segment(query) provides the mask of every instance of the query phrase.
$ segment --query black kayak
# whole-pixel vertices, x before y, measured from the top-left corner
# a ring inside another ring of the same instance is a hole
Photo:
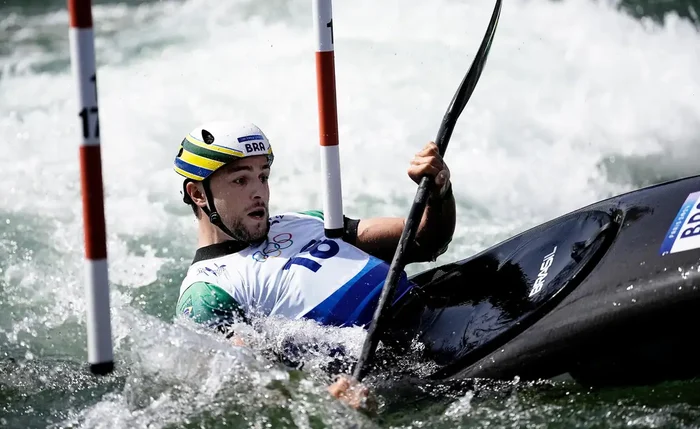
[[[700,310],[700,175],[648,187],[605,200],[575,211],[528,230],[471,257],[417,274],[411,280],[420,285],[407,296],[393,317],[394,335],[397,329],[424,344],[423,357],[433,362],[435,370],[427,378],[438,380],[473,378],[506,379],[544,379],[567,376],[589,385],[643,384],[690,378],[700,374],[699,358],[692,350],[698,337],[694,334]]]

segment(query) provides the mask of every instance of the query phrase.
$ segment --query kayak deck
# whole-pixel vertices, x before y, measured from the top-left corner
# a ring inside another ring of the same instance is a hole
[[[696,176],[645,188],[599,202],[535,227],[469,258],[423,272],[411,278],[419,285],[404,301],[394,317],[394,336],[415,338],[426,346],[422,355],[438,366],[431,378],[444,379],[480,377],[499,379],[541,379],[567,374],[586,384],[633,384],[690,378],[700,374],[695,355],[688,350],[695,339],[687,333],[700,309],[700,240],[696,240],[694,221],[700,222],[700,177]]]

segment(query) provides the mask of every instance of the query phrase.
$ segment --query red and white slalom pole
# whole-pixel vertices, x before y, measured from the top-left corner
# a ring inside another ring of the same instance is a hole
[[[70,30],[69,30],[72,72],[77,86],[79,103],[78,116],[81,131],[80,160],[86,265],[87,339],[88,359],[91,372],[98,374],[110,373],[114,368],[111,329],[105,219],[104,210],[98,109],[94,41],[92,22],[91,0],[68,0],[68,8],[70,19]]]
[[[333,27],[331,0],[312,0],[312,7],[314,19],[314,30],[316,38],[316,66],[319,121],[319,132],[321,151],[321,168],[323,177],[324,197],[324,218],[325,236],[332,238],[342,237],[343,229],[343,213],[339,150],[337,107],[335,72]]]

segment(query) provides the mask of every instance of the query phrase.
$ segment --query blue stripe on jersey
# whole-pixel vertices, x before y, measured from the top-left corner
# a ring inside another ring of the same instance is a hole
[[[304,317],[315,320],[324,325],[343,326],[364,326],[371,321],[389,269],[389,264],[371,256],[369,261],[361,271],[344,285],[318,305],[307,313]],[[394,303],[413,286],[408,280],[406,274],[402,272],[395,294]]]

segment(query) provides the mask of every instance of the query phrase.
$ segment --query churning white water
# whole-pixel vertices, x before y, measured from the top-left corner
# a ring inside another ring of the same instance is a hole
[[[94,6],[107,230],[116,354],[138,374],[94,405],[75,406],[75,416],[86,426],[143,427],[183,421],[206,401],[213,411],[220,396],[240,399],[243,410],[278,406],[292,400],[291,416],[298,425],[308,415],[321,412],[323,421],[336,421],[324,398],[309,402],[309,394],[323,397],[322,384],[305,387],[292,383],[288,372],[269,368],[255,356],[171,322],[179,283],[196,246],[194,217],[180,199],[180,180],[170,167],[182,137],[201,122],[217,118],[247,118],[265,130],[277,155],[271,180],[271,211],[321,209],[316,86],[310,1],[193,0],[130,5],[115,4]],[[587,204],[653,181],[696,172],[700,125],[700,35],[690,23],[669,16],[663,26],[631,18],[606,1],[571,0],[561,1],[506,1],[488,62],[473,96],[458,122],[446,154],[458,203],[458,226],[453,243],[437,264],[463,258],[531,226]],[[0,57],[0,165],[3,181],[0,197],[0,305],[0,355],[31,360],[44,356],[82,359],[84,343],[82,216],[79,181],[77,96],[68,61],[67,12],[59,11],[35,16],[0,16],[0,41],[8,51]],[[447,105],[478,49],[493,8],[493,1],[334,1],[334,25],[344,210],[351,217],[406,216],[417,186],[405,174],[412,155],[435,137]],[[302,323],[273,328],[268,334],[337,337],[339,331],[355,351],[364,337],[358,330],[323,330]],[[278,379],[292,384],[292,399],[277,396],[260,387]],[[158,392],[138,392],[150,377],[157,379]],[[433,264],[408,267],[412,273]]]

